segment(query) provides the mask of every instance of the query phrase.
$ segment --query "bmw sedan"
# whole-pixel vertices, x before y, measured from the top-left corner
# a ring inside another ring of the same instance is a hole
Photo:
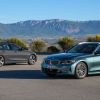
[[[64,53],[62,53],[50,55],[46,58],[44,60],[42,64],[42,70],[46,75],[51,76],[56,76],[56,75],[61,73],[64,74],[74,75],[76,78],[80,79],[84,78],[89,74],[96,74],[100,73],[100,42],[82,42],[75,46],[71,48],[71,49]]]
[[[0,45],[0,66],[3,66],[4,64],[13,63],[27,63],[31,65],[32,65],[37,61],[37,57],[35,53],[27,50],[23,48],[22,48],[17,45],[13,43],[5,42],[1,42]]]

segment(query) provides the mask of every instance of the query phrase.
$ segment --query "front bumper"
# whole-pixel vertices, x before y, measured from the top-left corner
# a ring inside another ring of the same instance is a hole
[[[66,74],[73,75],[72,68],[72,64],[66,65],[49,65],[44,63],[43,62],[41,66],[43,67],[41,67],[43,72],[45,73],[49,70],[50,71],[55,71],[59,74]]]

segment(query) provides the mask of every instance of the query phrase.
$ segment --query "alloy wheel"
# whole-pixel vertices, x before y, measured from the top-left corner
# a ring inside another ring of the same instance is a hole
[[[86,77],[87,73],[87,67],[85,63],[83,62],[81,62],[77,65],[75,74],[76,78],[80,78],[79,79]]]
[[[4,57],[0,56],[0,66],[1,68],[4,64]]]
[[[33,65],[36,61],[36,57],[33,55],[32,54],[29,58],[28,64],[29,63],[31,65]]]

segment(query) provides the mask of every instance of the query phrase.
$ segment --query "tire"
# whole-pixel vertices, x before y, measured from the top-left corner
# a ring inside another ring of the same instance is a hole
[[[86,77],[88,72],[87,65],[83,62],[81,62],[77,64],[75,71],[75,77],[78,79],[82,79]]]
[[[29,59],[28,60],[28,64],[30,65],[34,65],[36,61],[36,56],[34,55],[30,55]]]
[[[2,67],[4,65],[5,61],[4,57],[2,56],[0,56],[0,67]]]

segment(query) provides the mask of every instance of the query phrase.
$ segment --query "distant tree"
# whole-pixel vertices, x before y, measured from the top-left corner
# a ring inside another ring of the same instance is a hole
[[[95,37],[97,42],[100,42],[100,35],[96,35]]]
[[[59,45],[63,50],[63,51],[67,50],[73,46],[74,44],[74,39],[73,38],[68,36],[69,37],[64,37],[60,39],[59,39],[58,43]]]
[[[95,37],[93,36],[89,36],[87,39],[88,42],[92,42],[95,41]]]
[[[40,39],[35,39],[37,40],[33,40],[32,45],[32,50],[35,52],[43,52],[44,49],[46,45],[46,42],[44,40]]]
[[[14,43],[23,48],[27,49],[28,47],[27,48],[26,42],[21,39],[17,38],[11,38],[7,40],[10,41],[8,42]]]

